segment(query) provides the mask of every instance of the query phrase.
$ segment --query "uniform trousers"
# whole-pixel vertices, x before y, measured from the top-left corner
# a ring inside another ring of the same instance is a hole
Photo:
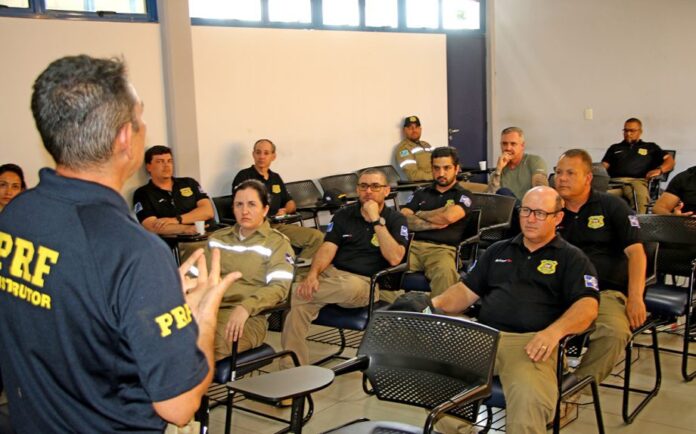
[[[268,323],[265,315],[256,315],[248,318],[243,328],[242,337],[238,339],[238,353],[260,346],[264,341],[268,327]],[[221,307],[218,313],[216,331],[214,343],[215,361],[228,357],[232,354],[232,342],[227,339],[225,335],[226,325],[234,307]]]
[[[291,307],[286,318],[281,338],[282,349],[294,351],[302,365],[309,364],[309,352],[306,340],[311,322],[317,317],[321,308],[327,304],[337,304],[342,307],[352,308],[366,306],[369,300],[370,277],[355,274],[340,270],[331,265],[319,275],[319,288],[310,301],[298,296],[296,290],[297,284],[293,285],[291,300]],[[375,295],[375,302],[379,297],[378,291]]]
[[[546,427],[553,419],[558,398],[558,387],[556,371],[557,357],[557,351],[553,351],[551,356],[547,361],[533,362],[526,353],[525,346],[534,337],[535,333],[517,333],[501,332],[494,370],[495,375],[498,375],[504,392],[506,404],[506,433],[511,434],[537,434],[546,433]],[[436,426],[437,430],[444,433],[471,433],[471,426],[467,423],[453,417],[446,416],[440,420]]]
[[[448,288],[459,281],[460,277],[456,265],[456,247],[415,240],[411,242],[409,252],[409,271],[423,271],[430,284],[431,292],[431,298],[441,294]]]
[[[323,235],[319,230],[292,224],[273,224],[270,226],[287,236],[292,246],[300,249],[300,253],[298,255],[298,259],[303,259],[308,260],[312,258],[323,242]]]
[[[634,208],[638,214],[646,214],[647,205],[649,200],[648,183],[646,179],[642,178],[635,178],[621,177],[619,178],[613,178],[610,180],[628,184],[623,186],[622,185],[623,195]],[[634,202],[633,193],[635,190],[635,203]]]
[[[610,374],[618,358],[624,354],[626,345],[631,336],[630,324],[626,312],[626,297],[623,293],[613,290],[602,290],[600,294],[600,300],[598,316],[595,322],[595,330],[590,336],[589,350],[583,355],[581,363],[575,374],[580,378],[591,374],[599,384]]]

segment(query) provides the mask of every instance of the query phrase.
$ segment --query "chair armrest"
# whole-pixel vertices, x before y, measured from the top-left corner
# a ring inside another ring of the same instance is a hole
[[[357,371],[361,371],[367,369],[369,362],[369,358],[366,356],[357,356],[341,363],[331,368],[334,372],[336,376],[345,374]]]
[[[480,234],[482,234],[485,232],[500,229],[504,229],[509,227],[511,223],[509,222],[502,222],[504,223],[499,223],[487,226],[480,229]]]
[[[489,384],[479,384],[471,387],[467,389],[439,405],[429,412],[423,430],[424,433],[430,433],[433,431],[435,423],[439,420],[442,415],[446,412],[475,400],[482,399],[490,396],[491,388]]]
[[[370,319],[372,312],[374,308],[375,297],[375,293],[378,281],[381,278],[388,275],[408,271],[408,263],[402,263],[395,266],[390,267],[379,271],[371,276],[369,297],[368,308],[368,323]]]
[[[249,362],[237,365],[235,370],[242,368],[245,368],[249,366],[253,366],[257,364],[262,364],[268,361],[274,360],[282,357],[290,356],[293,361],[293,363],[296,367],[301,365],[296,355],[293,351],[285,350],[283,351],[279,351],[274,354],[259,358]]]

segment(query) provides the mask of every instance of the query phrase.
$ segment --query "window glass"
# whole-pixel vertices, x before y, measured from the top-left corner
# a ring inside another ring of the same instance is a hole
[[[323,25],[342,25],[357,26],[360,24],[358,0],[323,0],[322,8],[323,14]]]
[[[310,0],[268,0],[269,14],[269,20],[275,22],[286,22],[307,23],[311,23],[311,9]]]
[[[394,28],[398,27],[398,17],[397,0],[366,0],[365,5],[365,16],[366,26],[373,27],[390,27]]]
[[[29,0],[2,0],[0,3],[8,7],[27,8],[29,7]]]
[[[250,21],[261,21],[261,5],[260,0],[189,0],[189,11],[190,17],[212,19],[232,19]]]
[[[438,0],[406,0],[406,25],[410,28],[439,28],[439,7]]]
[[[443,29],[480,29],[480,5],[479,1],[471,0],[443,0],[442,4],[443,12]]]
[[[51,10],[78,11],[83,12],[110,11],[121,13],[142,14],[146,14],[145,0],[56,0],[46,0],[46,9]]]

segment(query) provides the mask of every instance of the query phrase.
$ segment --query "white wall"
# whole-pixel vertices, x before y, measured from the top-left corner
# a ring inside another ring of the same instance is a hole
[[[696,117],[696,59],[694,55],[696,35],[693,19],[696,15],[696,0],[524,0],[494,0],[494,58],[492,130],[491,142],[497,143],[499,131],[506,126],[517,125],[526,131],[528,152],[542,155],[551,168],[561,152],[572,147],[587,148],[595,160],[600,160],[609,144],[621,141],[623,121],[633,115],[644,122],[643,140],[656,142],[664,149],[678,150],[676,173],[696,164],[695,143],[691,129]],[[593,108],[594,120],[583,120],[584,108]],[[500,149],[494,145],[495,156],[488,159],[495,161]]]
[[[253,143],[260,138],[270,138],[279,147],[273,169],[281,174],[286,182],[353,171],[368,166],[392,163],[394,146],[400,141],[403,116],[419,114],[424,125],[424,138],[433,144],[445,145],[447,141],[446,51],[444,35],[268,29],[226,28],[197,26],[192,29],[202,181],[214,195],[229,194],[230,185],[237,171],[252,164],[251,151]]]

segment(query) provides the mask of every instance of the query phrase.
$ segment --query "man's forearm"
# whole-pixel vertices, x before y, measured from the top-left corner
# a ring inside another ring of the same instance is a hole
[[[328,242],[324,242],[317,251],[312,260],[312,264],[308,273],[316,277],[317,277],[330,265],[333,260],[335,256],[336,249],[333,244]]]
[[[381,253],[384,258],[389,262],[391,266],[395,266],[401,262],[405,254],[405,247],[397,242],[392,236],[388,229],[384,226],[375,226],[375,233],[378,239]]]
[[[572,305],[555,321],[546,329],[552,332],[558,340],[570,334],[575,334],[580,333],[588,329],[597,316],[599,303],[595,298],[588,297],[583,297]]]
[[[448,314],[458,314],[464,311],[478,300],[478,296],[461,282],[459,282],[451,286],[442,294],[433,298],[432,301],[434,307],[440,309]]]
[[[181,215],[182,223],[188,224],[192,224],[197,221],[206,221],[212,219],[214,216],[214,212],[211,204],[209,200],[205,199],[200,201],[197,207],[187,213]]]
[[[635,244],[626,248],[625,252],[628,257],[628,297],[633,298],[642,299],[644,294],[647,261],[642,244]]]
[[[414,214],[411,214],[406,216],[408,228],[412,231],[415,232],[430,230],[439,228],[439,225],[434,224]]]

